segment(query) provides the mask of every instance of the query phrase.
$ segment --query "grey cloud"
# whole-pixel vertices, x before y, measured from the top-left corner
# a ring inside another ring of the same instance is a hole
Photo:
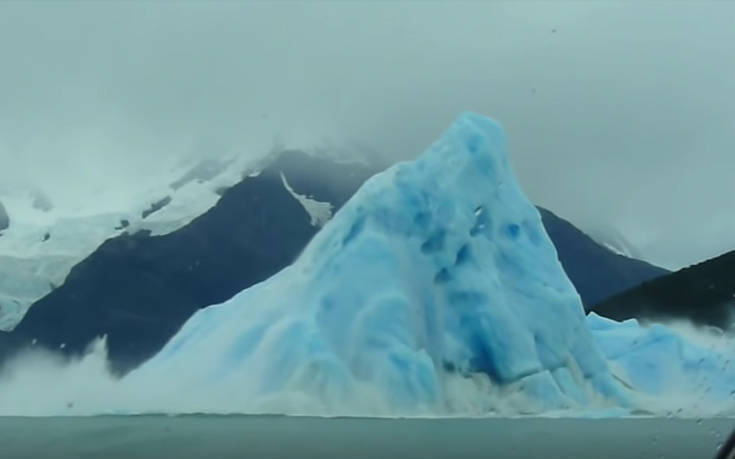
[[[257,156],[278,139],[307,143],[324,141],[360,145],[394,159],[410,158],[421,152],[460,111],[474,110],[497,118],[506,126],[513,165],[529,197],[598,235],[622,232],[649,260],[674,268],[735,248],[734,154],[735,62],[732,57],[734,4],[668,3],[416,3],[105,3],[1,3],[0,9],[0,188],[31,181],[42,182],[54,199],[74,199],[99,182],[129,183],[144,168],[161,167],[180,157],[204,152],[242,150]]]

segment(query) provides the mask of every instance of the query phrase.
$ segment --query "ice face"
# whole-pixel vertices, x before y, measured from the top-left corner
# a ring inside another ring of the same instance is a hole
[[[698,329],[682,324],[667,326],[661,324],[641,325],[634,319],[618,322],[591,313],[588,317],[588,325],[595,340],[619,378],[644,398],[638,403],[650,411],[686,415],[690,416],[719,414],[732,416],[735,412],[735,362],[731,362],[735,345],[735,337]]]
[[[229,391],[233,400],[246,400],[246,411],[304,412],[314,414],[393,414],[442,413],[482,405],[483,410],[498,409],[491,403],[457,402],[453,389],[471,381],[486,381],[477,394],[513,389],[524,398],[525,411],[538,411],[600,403],[626,403],[587,327],[580,299],[562,269],[537,211],[520,191],[507,160],[503,130],[492,119],[465,113],[416,162],[400,163],[369,180],[310,243],[293,265],[266,281],[244,291],[227,302],[201,310],[192,317],[160,353],[126,378],[130,381],[166,378],[191,387],[205,386],[221,396]]]

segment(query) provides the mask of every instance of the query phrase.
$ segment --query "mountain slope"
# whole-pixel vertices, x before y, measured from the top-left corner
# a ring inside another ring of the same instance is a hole
[[[704,262],[651,281],[614,296],[593,306],[594,311],[604,316],[619,320],[635,317],[649,320],[672,319],[688,319],[697,324],[715,326],[724,329],[732,326],[732,322],[735,317],[735,250]]]
[[[545,209],[539,208],[547,232],[554,243],[565,271],[572,280],[586,307],[587,308],[613,295],[638,285],[644,282],[669,273],[668,271],[639,260],[626,257],[613,252],[595,241],[570,223]]]
[[[244,155],[235,155],[224,161],[188,159],[174,167],[161,169],[149,174],[143,174],[139,181],[129,184],[123,189],[113,186],[101,189],[75,202],[54,205],[42,191],[27,187],[3,189],[0,197],[11,223],[7,229],[2,230],[4,220],[0,214],[0,311],[0,330],[13,330],[22,319],[29,307],[46,296],[54,289],[64,283],[72,268],[90,256],[106,240],[126,232],[131,234],[141,230],[148,230],[154,235],[167,234],[185,226],[215,204],[221,198],[217,190],[231,186],[242,181],[242,171],[249,170],[252,159]]]

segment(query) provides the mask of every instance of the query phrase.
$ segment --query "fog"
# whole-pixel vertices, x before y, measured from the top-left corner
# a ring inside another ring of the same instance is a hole
[[[507,129],[513,166],[528,196],[602,239],[621,233],[646,260],[674,269],[735,248],[735,153],[735,60],[733,56],[735,5],[726,3],[601,3],[324,2],[232,3],[4,3],[0,5],[0,191],[36,184],[59,204],[91,199],[100,187],[134,188],[138,179],[192,155],[239,153],[259,157],[275,146],[344,148],[393,160],[413,158],[438,135],[460,111],[473,110],[499,119]]]

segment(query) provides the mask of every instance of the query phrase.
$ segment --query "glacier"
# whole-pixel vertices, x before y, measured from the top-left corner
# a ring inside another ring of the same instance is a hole
[[[476,403],[477,411],[502,411],[499,400],[531,412],[587,406],[627,406],[630,400],[623,385],[613,377],[587,326],[580,298],[564,273],[537,211],[520,190],[509,166],[503,129],[491,119],[468,113],[461,116],[417,161],[400,163],[370,179],[322,229],[293,264],[271,278],[244,291],[226,302],[198,311],[157,355],[127,377],[129,381],[167,378],[192,387],[206,386],[214,393],[232,392],[233,399],[247,400],[251,410],[341,414],[391,414],[450,413],[471,409],[475,401],[456,396],[474,386],[478,393],[506,394]]]

